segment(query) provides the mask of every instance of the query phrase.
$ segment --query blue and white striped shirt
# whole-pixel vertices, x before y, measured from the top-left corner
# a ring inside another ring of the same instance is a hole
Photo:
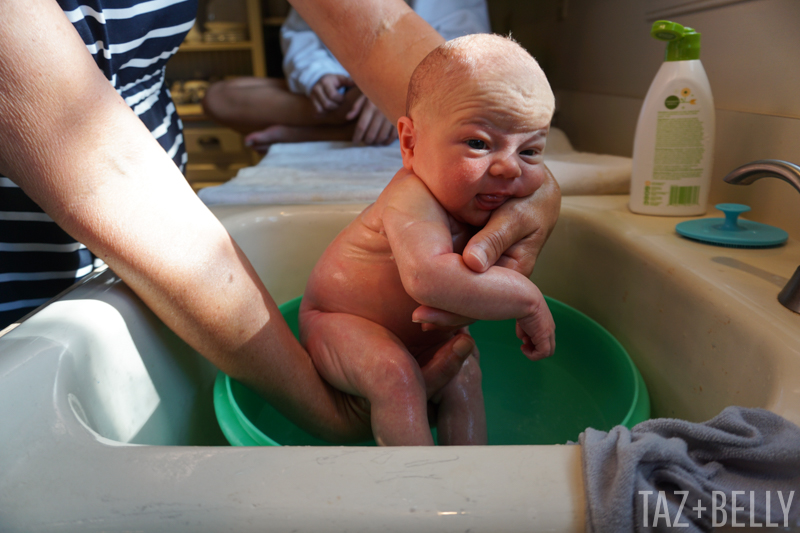
[[[186,160],[181,124],[165,83],[165,63],[176,51],[193,24],[199,0],[56,0],[83,40],[98,66],[116,90],[147,127],[179,168],[184,171]],[[93,270],[93,256],[88,249],[65,233],[29,198],[15,184],[12,177],[0,177],[0,329],[20,318],[62,291]]]

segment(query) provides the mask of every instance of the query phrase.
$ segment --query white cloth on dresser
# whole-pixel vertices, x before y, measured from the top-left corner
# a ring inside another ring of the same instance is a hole
[[[386,147],[361,146],[348,142],[332,142],[289,143],[273,145],[266,156],[255,166],[241,169],[235,178],[223,185],[202,189],[198,195],[208,205],[231,204],[299,204],[322,203],[361,203],[374,201],[402,165],[398,142]],[[563,195],[584,195],[623,194],[628,192],[631,170],[631,158],[617,156],[576,152],[561,129],[552,128],[548,138],[544,160],[561,187]]]

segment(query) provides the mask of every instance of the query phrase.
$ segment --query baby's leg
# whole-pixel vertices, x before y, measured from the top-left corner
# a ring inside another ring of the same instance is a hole
[[[438,400],[437,432],[439,445],[482,445],[487,444],[487,434],[485,412],[481,383],[481,372],[478,359],[469,355],[461,370],[440,392],[435,401]]]
[[[424,381],[418,364],[397,337],[384,327],[358,316],[340,313],[327,313],[316,311],[306,311],[301,317],[301,340],[313,359],[315,366],[323,378],[336,388],[347,393],[367,398],[370,403],[371,425],[376,442],[380,445],[433,445],[427,417],[427,398]]]

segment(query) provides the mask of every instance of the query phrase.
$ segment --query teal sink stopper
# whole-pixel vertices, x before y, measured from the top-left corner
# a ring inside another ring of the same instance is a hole
[[[725,214],[725,218],[708,218],[685,221],[676,225],[676,232],[687,238],[705,243],[723,246],[753,248],[773,247],[781,245],[788,240],[788,233],[779,228],[753,221],[738,218],[740,214],[750,211],[750,207],[746,205],[729,203],[725,203],[714,206]]]

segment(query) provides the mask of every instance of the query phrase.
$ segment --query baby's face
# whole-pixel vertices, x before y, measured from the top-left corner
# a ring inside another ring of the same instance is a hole
[[[414,125],[417,132],[413,169],[445,209],[458,220],[476,226],[482,226],[486,224],[492,212],[511,198],[528,196],[538,189],[545,179],[543,155],[553,107],[534,97],[519,80],[466,80],[455,84],[454,90],[448,92],[444,100],[432,105],[423,104]]]

